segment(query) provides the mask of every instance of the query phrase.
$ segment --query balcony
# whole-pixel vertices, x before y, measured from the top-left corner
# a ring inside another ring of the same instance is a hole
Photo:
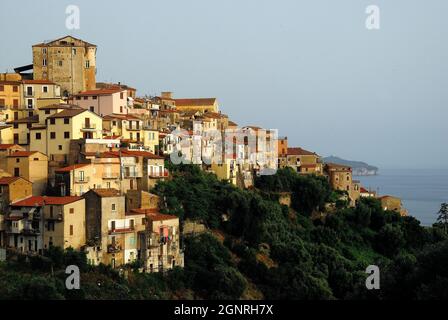
[[[82,126],[81,131],[95,131],[96,129],[96,124],[94,123],[84,123]]]
[[[127,131],[140,131],[141,129],[141,127],[139,126],[132,126],[128,125],[125,127]]]
[[[27,227],[22,229],[21,233],[26,236],[35,236],[40,235],[40,230],[32,228],[33,227]]]
[[[48,215],[50,216],[46,217],[46,220],[55,221],[62,221],[63,219],[63,214],[61,213],[60,213],[53,215]]]
[[[85,177],[87,176],[82,177],[78,176],[76,177],[75,175],[74,179],[74,183],[81,184],[88,183],[90,179],[90,177]]]
[[[149,178],[165,178],[169,176],[168,170],[165,169],[163,172],[150,172],[149,174]]]
[[[119,177],[119,173],[103,173],[103,174],[102,178],[105,179],[118,179]]]
[[[142,175],[138,170],[132,171],[126,171],[125,169],[124,174],[124,178],[141,178],[142,176]]]
[[[111,243],[113,244],[108,244],[107,247],[107,252],[110,253],[117,253],[122,251],[122,247],[121,244],[117,243]]]
[[[109,235],[117,234],[132,233],[134,232],[135,228],[132,226],[124,226],[126,227],[118,228],[117,228],[109,230]]]
[[[149,249],[161,246],[160,245],[160,238],[158,234],[154,233],[153,233],[149,236],[148,237],[148,249]]]

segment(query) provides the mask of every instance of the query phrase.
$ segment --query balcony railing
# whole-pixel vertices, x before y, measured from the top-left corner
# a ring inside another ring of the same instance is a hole
[[[96,130],[96,124],[94,123],[84,123],[82,126],[82,130],[86,130],[87,131],[92,130]]]
[[[164,178],[169,176],[169,174],[167,170],[163,171],[165,172],[150,172],[149,175],[150,178]]]
[[[108,233],[111,234],[117,234],[130,233],[134,232],[135,228],[134,226],[125,226],[120,228],[110,229]]]
[[[61,213],[57,213],[59,214],[49,215],[46,217],[46,220],[57,221],[62,221],[63,219],[63,214]]]
[[[119,177],[119,173],[103,173],[103,179],[118,179]]]
[[[124,171],[124,177],[127,178],[138,178],[142,177],[142,174],[137,170],[135,171],[127,171],[129,172]]]
[[[21,231],[22,234],[24,235],[28,235],[32,236],[36,235],[40,235],[40,230],[32,228],[23,228]]]
[[[90,177],[85,177],[87,176],[81,177],[79,176],[75,176],[74,179],[74,183],[88,183],[89,181]]]
[[[131,131],[140,131],[142,127],[138,126],[139,127],[135,126],[132,126],[128,125],[124,128],[126,128],[126,130]]]

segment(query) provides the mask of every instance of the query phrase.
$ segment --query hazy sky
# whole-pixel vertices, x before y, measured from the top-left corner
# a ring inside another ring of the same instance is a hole
[[[217,97],[224,112],[240,125],[252,124],[279,129],[280,135],[288,136],[290,145],[311,149],[322,155],[337,155],[348,159],[363,160],[381,167],[432,168],[448,167],[448,0],[416,0],[322,0],[290,1],[230,0],[86,1],[8,1],[0,0],[0,72],[33,62],[30,45],[70,34],[98,45],[97,60],[97,81],[120,81],[137,88],[139,94],[156,94],[162,91],[173,91],[176,97]],[[381,30],[370,31],[365,28],[366,7],[372,3],[381,8]],[[81,13],[80,30],[66,30],[65,25],[65,7],[70,4],[78,5]]]

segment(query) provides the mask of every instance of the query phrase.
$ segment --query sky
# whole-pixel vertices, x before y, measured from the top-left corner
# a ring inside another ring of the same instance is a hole
[[[255,125],[279,130],[279,136],[288,136],[289,146],[299,146],[316,152],[323,156],[336,155],[347,159],[364,161],[382,168],[448,168],[448,18],[448,0],[382,0],[225,0],[164,0],[90,1],[72,0],[8,1],[0,0],[0,29],[2,33],[0,45],[0,72],[11,71],[15,67],[32,63],[31,45],[70,34],[97,45],[97,81],[118,81],[137,88],[140,95],[172,91],[177,98],[198,97],[217,97],[222,111],[240,125]],[[380,30],[368,30],[365,25],[368,5],[377,5],[380,10]],[[70,4],[80,8],[80,30],[66,29],[66,8]]]

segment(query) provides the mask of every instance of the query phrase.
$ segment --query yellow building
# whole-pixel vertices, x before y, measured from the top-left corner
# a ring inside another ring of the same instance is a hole
[[[33,195],[43,195],[46,189],[48,177],[48,157],[43,153],[36,151],[16,151],[7,157],[7,172],[16,177],[21,177],[33,183]]]
[[[219,106],[216,98],[193,98],[189,99],[174,99],[176,108],[179,111],[193,111],[191,110],[204,112],[206,111],[213,112],[218,112],[219,110]]]
[[[40,105],[45,104],[45,101],[49,100],[55,103],[61,100],[61,90],[59,85],[55,83],[48,80],[23,80],[22,83],[23,91],[23,95],[22,99],[23,103],[23,107],[29,110],[33,110],[37,109]]]
[[[19,109],[22,104],[22,89],[21,91],[22,83],[19,81],[0,81],[0,109],[14,109],[12,108]]]
[[[292,148],[287,148],[286,164],[297,172],[301,174],[313,174],[322,175],[322,164],[320,161],[320,157],[316,153],[297,147]]]
[[[80,139],[93,139],[102,138],[102,118],[94,113],[87,110],[76,108],[65,109],[61,111],[47,108],[43,109],[41,108],[39,112],[47,113],[45,121],[45,125],[39,125],[31,129],[30,142],[30,148],[36,148],[47,154],[51,162],[50,166],[59,166],[68,163],[68,157],[70,150],[70,141]]]
[[[48,80],[56,83],[61,86],[62,95],[67,96],[82,91],[95,89],[96,85],[96,56],[97,46],[71,36],[66,36],[55,40],[38,44],[32,46],[33,56],[33,76],[35,80]]]

